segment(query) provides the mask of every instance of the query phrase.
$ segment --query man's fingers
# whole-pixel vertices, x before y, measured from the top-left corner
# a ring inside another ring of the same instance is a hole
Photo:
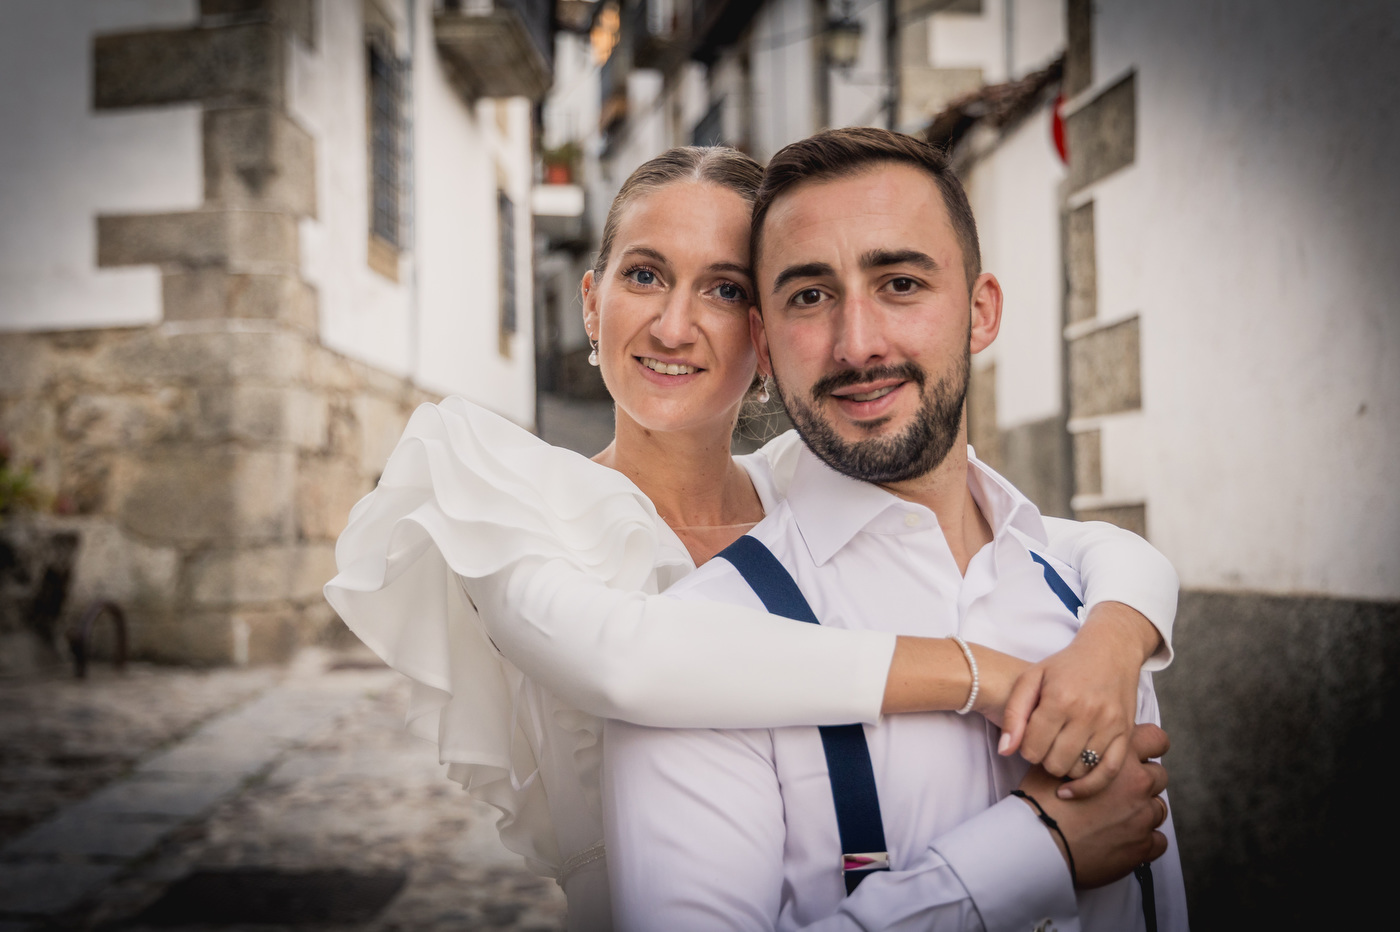
[[[1159,727],[1150,723],[1137,725],[1133,730],[1132,737],[1132,749],[1137,755],[1139,760],[1145,761],[1162,756],[1169,750],[1170,741],[1166,733]]]
[[[1168,787],[1168,774],[1166,770],[1160,763],[1148,762],[1141,765],[1148,773],[1150,778],[1149,795],[1158,796]]]
[[[1071,774],[1076,765],[1085,768],[1081,761],[1083,751],[1087,748],[1092,748],[1091,740],[1092,734],[1089,724],[1080,724],[1078,718],[1071,718],[1055,738],[1042,763],[1046,770],[1054,775],[1063,777]]]
[[[1169,806],[1161,795],[1153,797],[1154,804],[1159,808],[1159,813],[1154,824],[1154,829],[1159,829],[1167,820],[1169,813]]]
[[[1168,843],[1165,835],[1159,831],[1153,831],[1151,839],[1151,843],[1148,855],[1145,860],[1149,862],[1154,861],[1162,856],[1166,851],[1168,847]]]
[[[1097,794],[1107,787],[1117,775],[1127,757],[1129,743],[1126,735],[1120,735],[1111,742],[1103,753],[1100,763],[1085,775],[1061,786],[1056,794],[1063,799],[1090,797]]]
[[[1040,667],[1033,667],[1018,677],[1013,686],[1004,711],[1003,720],[1003,736],[998,749],[1003,756],[1012,754],[1019,748],[1024,737],[1029,718],[1039,703],[1043,671]]]

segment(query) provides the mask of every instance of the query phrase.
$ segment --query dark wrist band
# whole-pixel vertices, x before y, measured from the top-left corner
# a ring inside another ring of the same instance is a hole
[[[1027,801],[1033,806],[1037,813],[1039,820],[1058,835],[1063,843],[1072,883],[1077,887],[1077,874],[1072,853],[1066,837],[1056,821],[1048,815],[1038,801],[1020,789],[1011,790],[1011,795]]]

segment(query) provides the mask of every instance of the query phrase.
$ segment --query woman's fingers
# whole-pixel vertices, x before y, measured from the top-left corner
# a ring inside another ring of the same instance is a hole
[[[1069,716],[1045,755],[1041,765],[1050,773],[1060,777],[1067,777],[1075,766],[1080,763],[1082,753],[1086,747],[1090,747],[1090,739],[1094,733],[1091,723],[1080,716]]]
[[[1107,787],[1117,775],[1127,757],[1129,743],[1127,735],[1120,735],[1108,743],[1105,750],[1101,752],[1101,760],[1093,769],[1085,769],[1082,763],[1075,769],[1084,771],[1080,775],[1071,770],[1071,776],[1076,778],[1061,786],[1057,792],[1061,799],[1083,798],[1095,795]]]
[[[1020,749],[1023,757],[1032,763],[1038,763],[1039,757],[1031,757],[1027,748],[1023,746],[1029,721],[1033,712],[1037,711],[1040,700],[1041,688],[1044,672],[1039,664],[1027,670],[1016,680],[1006,705],[1003,717],[1003,734],[998,748],[999,754],[1008,755]],[[1054,737],[1054,733],[1046,734],[1048,727],[1042,727],[1037,735],[1039,752],[1042,756]]]

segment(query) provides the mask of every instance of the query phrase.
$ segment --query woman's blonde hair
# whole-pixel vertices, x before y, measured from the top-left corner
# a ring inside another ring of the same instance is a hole
[[[637,198],[673,183],[684,181],[706,182],[732,190],[752,206],[763,176],[763,169],[754,159],[730,147],[707,147],[686,146],[673,148],[641,165],[625,181],[612,203],[604,224],[598,257],[594,267],[595,277],[602,274],[610,257],[621,213]]]

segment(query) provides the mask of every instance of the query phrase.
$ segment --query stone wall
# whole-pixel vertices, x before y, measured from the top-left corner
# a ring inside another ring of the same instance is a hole
[[[65,515],[46,517],[45,524],[78,531],[81,541],[63,613],[68,621],[96,597],[116,600],[127,612],[136,657],[197,663],[257,662],[284,659],[295,647],[324,633],[334,620],[319,591],[334,572],[333,545],[353,503],[371,489],[410,412],[430,397],[403,381],[333,353],[302,333],[268,327],[251,330],[222,320],[196,329],[168,324],[158,328],[0,335],[0,423],[21,459],[39,461],[38,481],[55,494]]]
[[[0,335],[0,424],[20,462],[38,462],[38,482],[54,494],[59,514],[40,519],[51,530],[76,533],[80,542],[56,632],[95,598],[115,599],[126,612],[135,657],[206,664],[275,661],[337,624],[320,588],[334,573],[333,545],[352,504],[371,488],[409,413],[429,397],[406,381],[338,355],[319,344],[317,294],[301,275],[298,222],[316,215],[316,153],[313,139],[286,111],[287,58],[294,42],[310,48],[316,32],[309,0],[202,0],[198,24],[190,28],[101,35],[93,40],[93,106],[100,111],[194,100],[202,106],[204,202],[196,211],[108,216],[95,217],[98,266],[156,265],[162,272],[163,324],[152,327]]]

